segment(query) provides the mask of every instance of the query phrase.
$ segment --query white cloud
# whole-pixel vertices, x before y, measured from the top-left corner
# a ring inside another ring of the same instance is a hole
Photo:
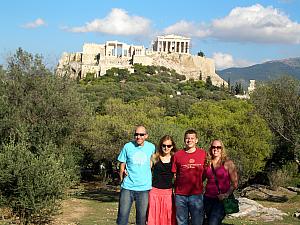
[[[35,21],[27,23],[21,26],[24,28],[30,28],[28,29],[36,28],[41,26],[45,26],[46,24],[46,23],[43,19],[39,18],[35,20]]]
[[[150,20],[139,16],[130,16],[124,9],[113,8],[109,14],[105,18],[101,19],[95,19],[91,22],[87,22],[85,26],[69,28],[68,31],[73,32],[98,32],[107,34],[120,35],[141,35],[149,32],[150,28]]]
[[[168,34],[177,34],[181,35],[192,36],[201,38],[209,35],[210,33],[211,32],[207,29],[206,29],[204,25],[198,25],[192,22],[184,21],[186,20],[182,20],[164,29],[163,33]]]
[[[248,7],[237,7],[232,10],[229,15],[221,19],[214,20],[211,25],[212,36],[221,40],[231,41],[265,43],[277,43],[300,44],[300,25],[296,22],[291,21],[288,16],[279,10],[272,7],[264,7],[259,4]]]
[[[195,24],[197,23],[182,20],[164,29],[163,33],[172,33],[199,38],[211,37],[222,41],[239,42],[266,43],[300,44],[300,24],[296,22],[291,21],[289,17],[281,11],[270,6],[268,7],[264,7],[259,4],[258,4],[247,7],[237,7],[231,10],[231,11],[226,17],[214,20],[209,24]]]
[[[217,69],[219,70],[228,68],[233,67],[244,67],[249,66],[255,64],[246,60],[242,60],[240,59],[238,60],[234,59],[232,55],[226,53],[216,52],[217,53],[213,53],[213,58],[215,62],[216,68]]]

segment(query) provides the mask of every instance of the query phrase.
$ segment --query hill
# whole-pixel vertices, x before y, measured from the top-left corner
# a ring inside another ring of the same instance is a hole
[[[232,85],[236,82],[241,82],[245,85],[248,85],[250,78],[258,81],[263,80],[267,80],[276,78],[282,75],[290,75],[300,79],[300,57],[296,57],[298,58],[293,58],[278,60],[269,61],[261,64],[258,64],[247,67],[241,68],[229,68],[222,70],[216,72],[225,80],[228,81],[229,78]]]

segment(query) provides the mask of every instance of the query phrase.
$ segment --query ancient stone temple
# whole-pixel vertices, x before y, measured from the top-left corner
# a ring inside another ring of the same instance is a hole
[[[164,52],[168,53],[175,52],[182,54],[189,54],[190,44],[190,38],[185,37],[181,36],[173,35],[167,35],[165,36],[158,36],[153,45],[153,50],[157,52]]]
[[[108,69],[115,67],[118,68],[127,69],[131,72],[133,72],[132,64],[138,63],[145,65],[164,66],[171,69],[175,69],[177,73],[185,75],[187,79],[192,79],[196,80],[200,79],[205,80],[210,75],[213,84],[219,86],[223,84],[227,87],[227,82],[215,73],[215,68],[214,61],[211,59],[190,54],[190,38],[174,35],[166,35],[164,36],[158,36],[149,49],[147,49],[143,46],[139,45],[130,45],[117,41],[108,41],[104,44],[85,43],[83,46],[83,51],[74,53],[63,53],[56,70],[58,75],[62,75],[67,72],[70,73],[73,78],[82,79],[89,73],[97,77],[104,75]]]

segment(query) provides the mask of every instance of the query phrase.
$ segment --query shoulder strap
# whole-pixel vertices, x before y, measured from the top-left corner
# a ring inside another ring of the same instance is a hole
[[[220,191],[220,190],[218,181],[216,175],[214,168],[213,163],[211,163],[211,167],[215,182],[218,190],[218,194],[222,193]]]

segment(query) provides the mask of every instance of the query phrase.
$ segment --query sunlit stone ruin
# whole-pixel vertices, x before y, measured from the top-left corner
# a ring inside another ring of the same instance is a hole
[[[149,49],[141,45],[131,45],[117,41],[108,41],[104,44],[85,43],[83,46],[83,51],[74,53],[63,53],[57,68],[57,74],[62,75],[66,73],[70,73],[71,77],[79,79],[85,78],[88,73],[92,74],[96,77],[103,76],[107,70],[114,67],[118,68],[127,69],[131,72],[134,72],[132,66],[134,64],[138,63],[143,65],[164,66],[170,69],[174,69],[178,73],[186,76],[187,79],[199,80],[200,79],[205,80],[210,75],[213,84],[217,86],[223,85],[227,86],[227,82],[223,80],[220,76],[215,73],[215,66],[213,60],[204,56],[190,55],[190,38],[176,35],[165,35],[163,36],[157,36]]]

